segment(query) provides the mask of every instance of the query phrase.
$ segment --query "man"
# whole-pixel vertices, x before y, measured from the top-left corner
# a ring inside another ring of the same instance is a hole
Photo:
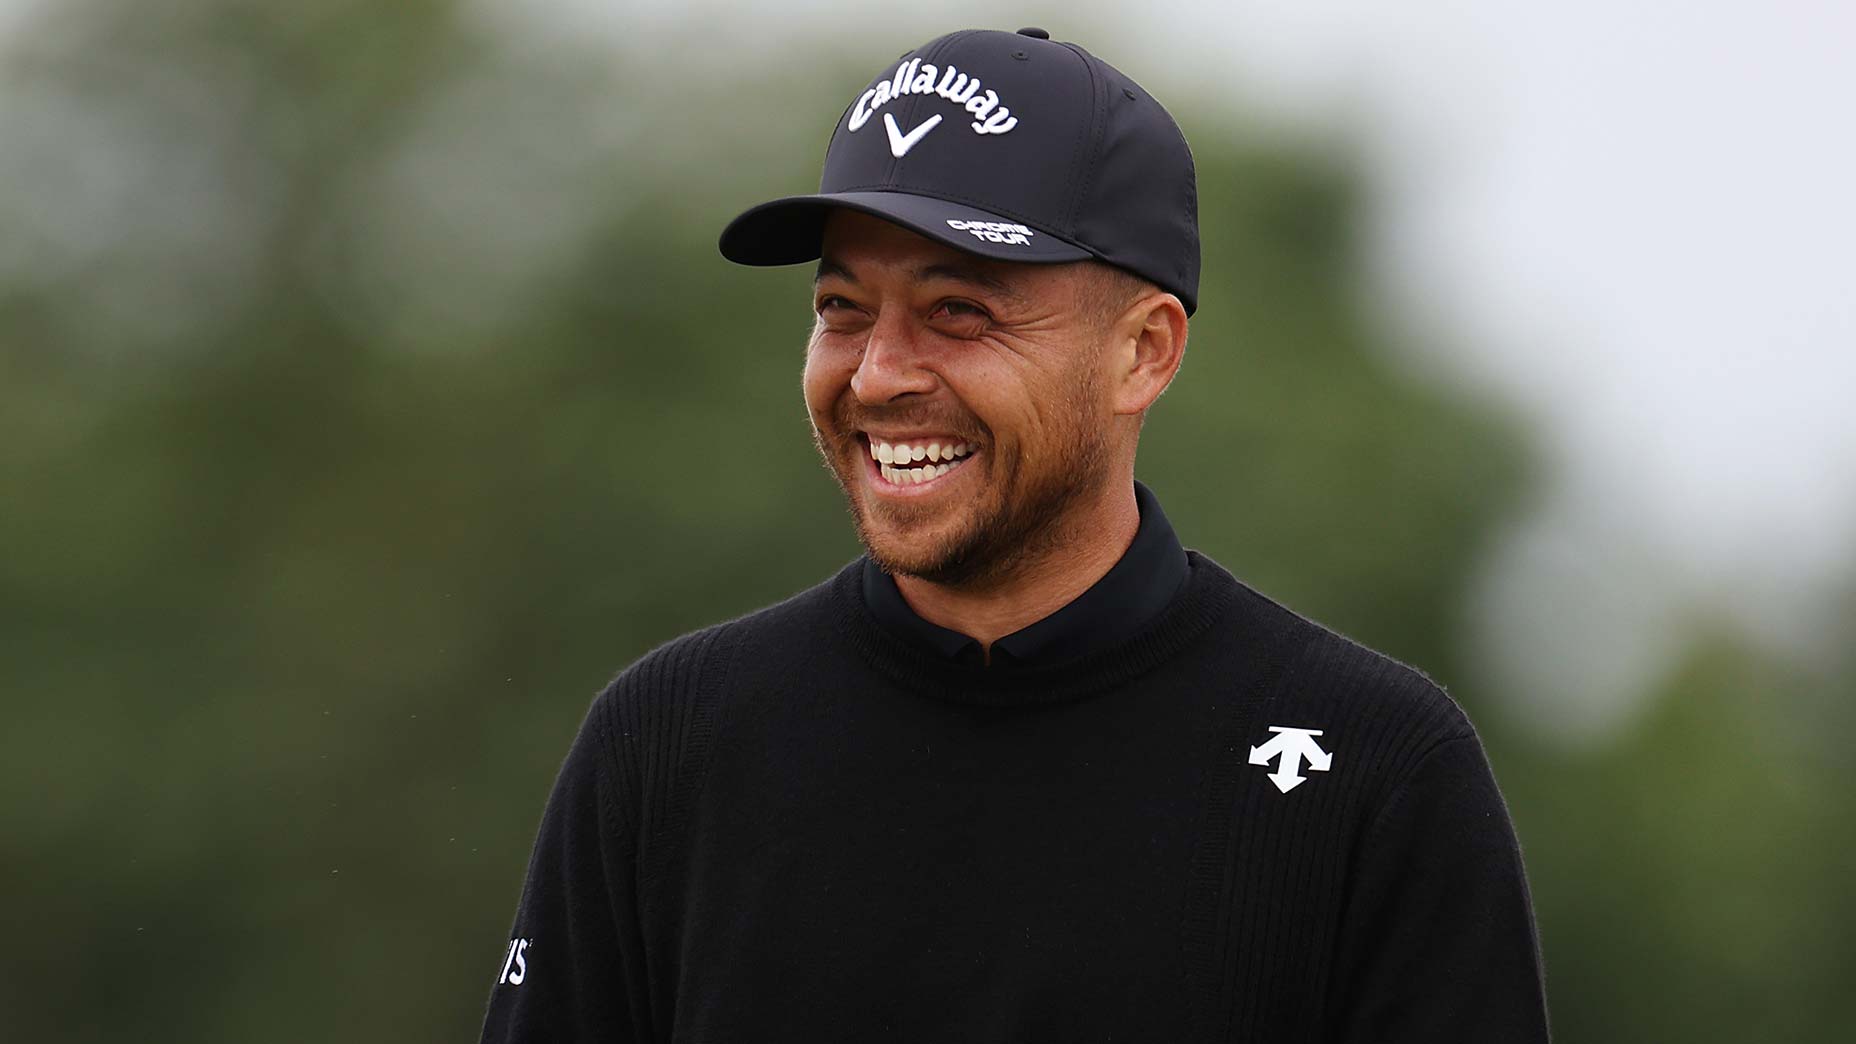
[[[842,486],[867,554],[824,583],[770,609],[669,642],[623,672],[595,702],[551,795],[486,1019],[486,1041],[1545,1041],[1547,1032],[1538,948],[1518,847],[1477,736],[1460,708],[1422,675],[1293,615],[1179,543],[1152,493],[1132,480],[1140,421],[1179,369],[1198,286],[1196,191],[1188,148],[1168,113],[1134,82],[1077,47],[1029,30],[951,33],[907,54],[851,100],[827,152],[821,193],[754,207],[723,232],[722,253],[748,265],[819,261],[803,389],[819,449]]]

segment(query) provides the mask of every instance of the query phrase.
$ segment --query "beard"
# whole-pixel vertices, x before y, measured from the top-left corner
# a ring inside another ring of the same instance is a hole
[[[1045,442],[1044,449],[1003,458],[991,431],[969,417],[936,406],[910,409],[863,407],[847,392],[832,407],[830,433],[814,425],[814,442],[845,496],[859,540],[873,561],[888,574],[911,576],[942,586],[981,590],[997,587],[1068,547],[1076,538],[1075,508],[1098,494],[1109,481],[1111,455],[1107,427],[1096,420],[1097,386],[1093,367],[1079,367],[1060,415],[1070,422]],[[873,423],[947,432],[981,445],[982,451],[960,468],[985,465],[984,490],[960,504],[867,503],[863,492],[868,449],[857,433]],[[950,513],[959,516],[954,526],[939,526],[931,537],[925,531]],[[881,512],[885,525],[870,517],[873,510]]]

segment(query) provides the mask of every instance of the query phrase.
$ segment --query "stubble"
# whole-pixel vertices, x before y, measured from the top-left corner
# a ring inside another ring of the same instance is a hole
[[[915,577],[942,586],[979,590],[1000,586],[1059,554],[1084,535],[1076,532],[1077,508],[1097,495],[1108,480],[1111,457],[1107,430],[1094,421],[1100,381],[1093,366],[1079,365],[1071,376],[1061,416],[1065,429],[1036,450],[1036,459],[1018,451],[1010,459],[999,457],[996,441],[970,418],[948,416],[944,410],[878,410],[859,406],[847,393],[834,405],[830,435],[814,427],[814,443],[844,494],[857,536],[874,562],[888,574]],[[855,433],[875,422],[974,436],[985,446],[985,491],[966,506],[961,524],[931,540],[906,538],[946,512],[945,505],[882,504],[888,531],[903,534],[884,545],[859,493],[867,450]]]

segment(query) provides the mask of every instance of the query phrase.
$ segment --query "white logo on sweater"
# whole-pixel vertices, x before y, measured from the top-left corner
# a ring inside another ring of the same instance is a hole
[[[525,981],[527,969],[525,955],[533,939],[510,939],[506,952],[505,960],[497,984],[521,985]]]
[[[1298,769],[1303,758],[1307,759],[1309,769],[1324,772],[1330,769],[1332,755],[1321,748],[1312,737],[1323,735],[1322,730],[1316,730],[1270,725],[1269,730],[1277,735],[1262,745],[1249,747],[1248,762],[1253,765],[1267,765],[1271,759],[1280,757],[1277,770],[1268,776],[1283,794],[1306,781],[1307,777],[1300,775]]]

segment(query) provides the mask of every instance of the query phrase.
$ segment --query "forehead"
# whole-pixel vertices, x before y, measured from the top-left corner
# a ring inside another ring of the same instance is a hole
[[[823,232],[819,276],[837,275],[859,280],[884,275],[901,275],[916,279],[942,277],[977,283],[1011,296],[1033,299],[1055,293],[1072,294],[1075,264],[1031,264],[979,257],[922,236],[894,223],[856,211],[837,209],[828,217]]]

